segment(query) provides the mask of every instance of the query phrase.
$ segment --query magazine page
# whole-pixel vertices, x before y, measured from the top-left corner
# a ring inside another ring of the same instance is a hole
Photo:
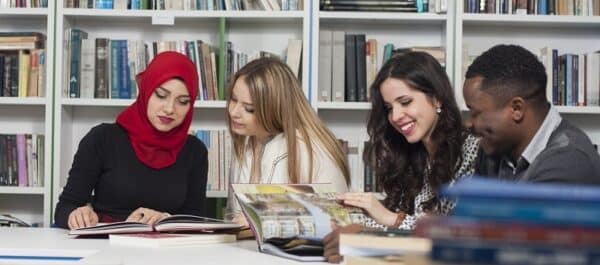
[[[295,237],[319,241],[336,226],[343,226],[354,223],[360,223],[364,217],[363,211],[358,208],[344,206],[337,202],[335,194],[331,185],[325,184],[299,185],[290,185],[282,184],[278,185],[268,184],[232,184],[244,211],[253,224],[258,239],[262,242],[270,238],[290,238]]]

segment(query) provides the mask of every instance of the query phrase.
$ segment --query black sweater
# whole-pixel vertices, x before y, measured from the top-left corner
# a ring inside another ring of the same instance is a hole
[[[68,229],[68,216],[76,208],[91,202],[93,208],[96,212],[108,215],[114,218],[124,220],[131,212],[140,207],[148,208],[172,214],[183,214],[204,215],[204,206],[208,166],[207,149],[203,143],[194,136],[189,136],[177,157],[176,161],[173,165],[159,170],[153,169],[141,163],[136,156],[127,134],[124,129],[117,124],[101,124],[95,127],[81,140],[70,171],[68,181],[59,198],[55,213],[55,222],[57,226]],[[95,196],[91,196],[93,190]]]

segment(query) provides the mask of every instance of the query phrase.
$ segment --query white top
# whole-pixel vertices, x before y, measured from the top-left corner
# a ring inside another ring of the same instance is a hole
[[[329,157],[322,146],[318,142],[312,141],[313,153],[312,182],[309,178],[309,156],[303,139],[298,137],[297,147],[299,151],[300,167],[300,178],[297,184],[322,183],[331,183],[336,191],[342,193],[348,191],[348,185],[342,172],[332,158]],[[261,163],[261,176],[258,183],[268,184],[270,183],[277,184],[290,184],[288,176],[288,153],[285,138],[283,134],[278,134],[268,141],[263,148]],[[252,160],[253,152],[249,144],[245,154],[245,160],[242,164],[234,157],[230,171],[230,183],[250,183],[252,172]],[[230,189],[226,217],[232,217],[240,213],[240,209]]]

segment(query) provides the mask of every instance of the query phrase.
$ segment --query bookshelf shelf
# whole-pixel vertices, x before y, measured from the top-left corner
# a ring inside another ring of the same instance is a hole
[[[44,106],[46,103],[46,98],[34,97],[0,97],[0,105],[30,105],[28,106],[35,105]]]
[[[134,99],[90,99],[72,98],[67,99],[62,99],[62,106],[84,106],[107,107],[125,107],[131,105],[134,101]],[[202,108],[215,108],[217,109],[226,107],[225,101],[196,101],[194,105],[195,109]]]
[[[0,9],[0,16],[4,17],[9,16],[16,16],[39,17],[43,17],[48,16],[48,8],[9,8],[5,9]]]
[[[408,21],[412,23],[427,23],[442,24],[446,22],[447,16],[446,14],[418,13],[409,13],[387,12],[380,12],[376,13],[368,12],[334,12],[320,11],[319,14],[320,19],[325,22],[348,22],[348,20],[357,21],[374,22],[378,21],[383,22],[397,21],[396,22]]]
[[[66,18],[89,19],[104,19],[109,18],[114,19],[125,20],[129,22],[149,21],[153,18],[172,18],[176,20],[201,20],[205,19],[210,20],[221,18],[226,18],[229,20],[239,20],[243,21],[249,19],[253,21],[298,21],[303,19],[304,15],[304,11],[280,11],[276,12],[270,11],[206,11],[202,10],[194,11],[176,10],[178,11],[168,10],[125,10],[103,9],[91,9],[69,8],[64,8],[63,13]]]
[[[550,26],[555,27],[597,27],[600,23],[600,17],[596,16],[572,16],[550,15],[518,15],[496,14],[463,14],[462,18],[464,25],[475,25],[479,26],[488,25],[508,26],[517,25],[522,25],[546,27]]]
[[[369,102],[319,102],[317,106],[320,111],[323,110],[370,110],[371,108],[371,103]]]
[[[46,191],[44,187],[16,187],[0,186],[0,194],[29,194],[40,195],[44,195]]]

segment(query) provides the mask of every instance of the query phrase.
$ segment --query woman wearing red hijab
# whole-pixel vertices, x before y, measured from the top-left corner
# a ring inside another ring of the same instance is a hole
[[[95,127],[81,140],[70,171],[68,180],[56,206],[55,221],[57,226],[71,229],[92,226],[99,222],[124,221],[136,221],[152,224],[170,214],[184,214],[203,215],[207,175],[207,150],[204,144],[196,138],[188,135],[193,113],[193,107],[198,91],[198,76],[194,64],[184,55],[174,52],[165,52],[156,56],[146,69],[137,76],[139,94],[136,101],[119,115],[115,123],[104,123]]]

